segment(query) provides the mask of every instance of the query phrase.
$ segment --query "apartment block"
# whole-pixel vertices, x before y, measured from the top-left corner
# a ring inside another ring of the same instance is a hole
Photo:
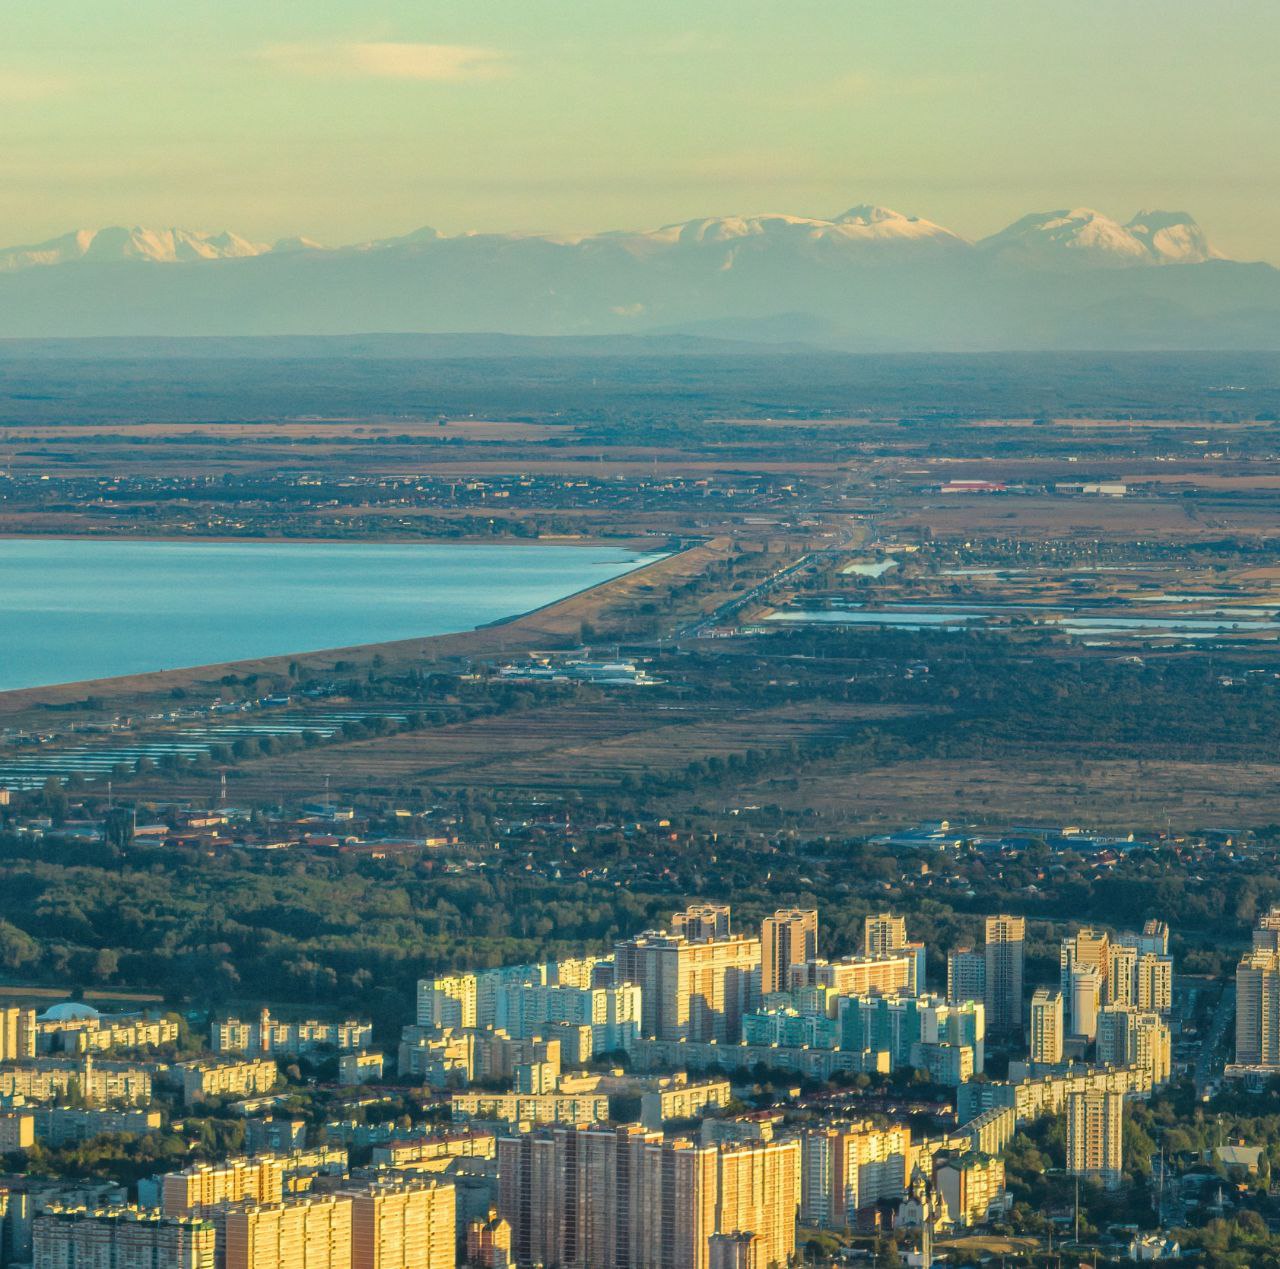
[[[36,1141],[34,1116],[30,1111],[19,1111],[0,1113],[0,1155],[24,1151],[33,1147]]]
[[[1063,1060],[1064,1020],[1063,996],[1061,992],[1047,988],[1039,988],[1033,993],[1029,1018],[1029,1047],[1030,1061],[1035,1064],[1057,1065]]]
[[[32,1269],[167,1269],[215,1269],[215,1233],[213,1223],[201,1218],[167,1216],[136,1208],[88,1209],[51,1208],[34,1217],[32,1228]]]
[[[172,1069],[181,1081],[184,1104],[191,1105],[216,1096],[231,1096],[242,1097],[270,1091],[279,1081],[279,1071],[275,1060],[263,1059],[213,1059],[179,1063]]]
[[[138,1136],[159,1131],[163,1123],[160,1111],[139,1109],[123,1110],[99,1109],[81,1109],[61,1107],[35,1107],[32,1111],[36,1139],[43,1144],[54,1148],[85,1141],[103,1134]]]
[[[834,961],[818,960],[791,967],[790,991],[816,988],[824,989],[830,997],[871,993],[917,995],[923,990],[924,982],[920,974],[920,961],[913,948],[905,948],[879,957],[856,956]]]
[[[743,1043],[725,1045],[714,1041],[704,1042],[643,1040],[637,1043],[632,1056],[636,1070],[659,1072],[674,1070],[698,1071],[716,1068],[727,1070],[749,1070],[758,1064],[826,1081],[836,1074],[888,1074],[892,1070],[888,1050],[870,1050],[839,1048],[829,1050]]]
[[[662,1082],[663,1087],[641,1094],[641,1122],[647,1128],[658,1130],[666,1123],[701,1118],[708,1110],[727,1106],[733,1098],[729,1080],[710,1080],[690,1082],[681,1075]]]
[[[713,1234],[708,1243],[709,1269],[770,1269],[768,1241],[762,1236],[748,1232],[733,1234]]]
[[[935,996],[906,996],[886,997],[875,994],[843,997],[838,1002],[838,1022],[841,1049],[888,1051],[892,1068],[906,1065],[926,1068],[946,1077],[944,1082],[957,1084],[983,1068],[985,1057],[985,1007],[982,1001],[969,1000],[953,1006]],[[963,1049],[971,1051],[968,1060],[946,1050]]]
[[[1120,942],[1116,942],[1110,945],[1109,954],[1108,983],[1105,1003],[1126,1006],[1133,1005],[1135,1000],[1138,954],[1138,947]]]
[[[1241,959],[1236,969],[1236,1063],[1240,1065],[1280,1067],[1280,953],[1256,948]]]
[[[801,1222],[827,1228],[841,1228],[854,1223],[857,1211],[886,1199],[897,1199],[905,1193],[914,1158],[909,1126],[899,1125],[884,1127],[866,1121],[806,1131],[802,1139],[802,1173]]]
[[[417,1002],[417,1025],[421,1027],[448,1027],[456,1030],[477,1027],[477,977],[472,973],[419,980]]]
[[[497,992],[494,1025],[516,1039],[545,1034],[550,1025],[587,1026],[591,1029],[590,1047],[586,1059],[597,1053],[629,1051],[640,1032],[642,1020],[642,989],[631,982],[614,986],[592,987],[531,984],[508,984]]]
[[[42,1051],[76,1053],[103,1053],[118,1049],[153,1047],[176,1042],[179,1032],[179,1023],[173,1018],[111,1018],[88,1012],[64,1017],[37,1019],[37,1044]]]
[[[383,1079],[384,1069],[383,1053],[377,1052],[356,1051],[341,1054],[339,1058],[339,1084],[345,1086],[356,1086],[368,1083],[378,1083]]]
[[[1004,1034],[1021,1034],[1023,1027],[1023,1004],[1025,948],[1025,918],[1001,914],[986,918],[984,927],[985,997],[987,1023],[993,1032]]]
[[[1139,1010],[1131,1006],[1111,1005],[1098,1011],[1097,1058],[1100,1063],[1142,1066],[1150,1071],[1153,1085],[1159,1086],[1168,1082],[1171,1074],[1171,1039],[1169,1029],[1157,1012]]]
[[[684,910],[673,914],[671,925],[672,933],[682,936],[691,942],[727,939],[731,937],[731,910],[728,904],[706,903],[691,906]]]
[[[418,1079],[436,1088],[462,1087],[476,1081],[511,1080],[520,1066],[532,1063],[550,1063],[559,1071],[561,1064],[561,1041],[556,1038],[515,1040],[503,1032],[468,1030],[456,1033],[448,1029],[405,1027],[399,1048],[398,1067],[400,1076]]]
[[[495,1207],[483,1218],[468,1223],[466,1234],[466,1264],[482,1269],[513,1269],[515,1262],[513,1256],[512,1229],[510,1223],[501,1217]]]
[[[1072,968],[1069,975],[1071,1031],[1072,1035],[1092,1043],[1096,1036],[1098,1011],[1102,1002],[1105,982],[1096,966],[1088,964],[1076,964]]]
[[[967,1152],[958,1156],[935,1160],[934,1175],[935,1185],[945,1201],[952,1222],[959,1227],[970,1227],[983,1224],[1005,1209],[1005,1168],[1003,1160],[989,1154]]]
[[[837,1020],[823,1016],[804,1015],[790,1009],[766,1008],[743,1016],[742,1033],[744,1042],[753,1045],[776,1045],[790,1047],[808,1046],[812,1048],[833,1049],[839,1044],[839,1029]]]
[[[283,1193],[285,1165],[283,1159],[268,1157],[238,1158],[215,1164],[198,1164],[181,1171],[167,1174],[161,1179],[161,1209],[167,1216],[195,1212],[224,1204],[248,1201],[261,1204],[279,1202]]]
[[[523,1268],[539,1263],[569,1269],[709,1269],[712,1236],[749,1233],[762,1239],[765,1265],[786,1265],[795,1250],[795,1220],[799,1202],[800,1146],[795,1142],[705,1148],[680,1139],[664,1141],[660,1134],[632,1125],[614,1129],[561,1128],[499,1142],[500,1214],[510,1223],[515,1263]]]
[[[351,1269],[454,1269],[456,1258],[455,1190],[451,1184],[429,1181],[380,1183],[343,1192],[351,1201]]]
[[[1140,1010],[1157,1012],[1167,1018],[1172,1010],[1173,961],[1166,955],[1140,952],[1134,970],[1134,983],[1131,1002]]]
[[[1122,1170],[1123,1097],[1118,1091],[1075,1092],[1067,1099],[1067,1171],[1072,1174],[1100,1178],[1109,1188],[1119,1184]]]
[[[771,916],[764,919],[761,928],[761,993],[768,994],[786,989],[789,983],[791,966],[818,959],[818,912],[811,909],[780,909]]]
[[[728,937],[692,941],[682,935],[648,932],[615,945],[615,981],[634,984],[641,988],[641,1032],[659,1039],[736,1041],[741,1035],[741,1018],[760,1002],[761,946],[759,938]]]
[[[215,1053],[242,1053],[258,1056],[278,1055],[296,1056],[330,1048],[343,1052],[361,1051],[369,1047],[372,1040],[372,1026],[369,1022],[352,1019],[339,1022],[309,1020],[292,1022],[274,1019],[265,1007],[254,1022],[247,1023],[235,1018],[213,1023],[211,1029],[211,1047]]]
[[[306,1140],[306,1121],[301,1119],[290,1119],[267,1116],[260,1118],[250,1118],[245,1121],[245,1150],[251,1154],[285,1154],[304,1147]]]
[[[1044,1116],[1064,1113],[1069,1098],[1076,1093],[1116,1092],[1126,1097],[1147,1098],[1153,1089],[1150,1069],[1138,1066],[1088,1068],[1016,1082],[996,1081],[967,1083],[957,1090],[957,1118],[963,1124],[991,1108],[1010,1107],[1014,1110],[1016,1123],[1020,1125]]]
[[[353,1235],[353,1205],[350,1195],[296,1196],[278,1202],[238,1204],[218,1210],[215,1216],[221,1243],[220,1258],[227,1269],[352,1269]]]
[[[10,1099],[21,1098],[28,1102],[49,1102],[69,1098],[73,1093],[91,1105],[121,1104],[146,1105],[152,1099],[152,1080],[150,1072],[142,1067],[126,1063],[97,1061],[91,1053],[77,1059],[40,1058],[19,1062],[0,1068],[0,1098]]]
[[[0,1008],[0,1062],[19,1061],[36,1057],[37,1027],[34,1009],[11,1006]]]
[[[450,1101],[451,1115],[455,1122],[478,1119],[508,1124],[591,1123],[606,1122],[609,1117],[608,1097],[603,1095],[549,1093],[525,1095],[514,1093],[465,1092],[453,1094]]]
[[[959,1003],[966,1000],[986,1001],[986,954],[971,948],[960,948],[949,953],[947,959],[947,978],[946,995],[949,1003]]]
[[[1100,986],[1099,1005],[1105,1001],[1109,980],[1111,940],[1106,931],[1084,926],[1073,935],[1063,939],[1060,944],[1060,985],[1066,1000],[1070,1000],[1072,974],[1077,968],[1086,967],[1097,971]],[[1074,1031],[1074,1017],[1072,1023]]]
[[[865,916],[864,921],[863,954],[868,957],[880,957],[902,949],[907,945],[905,918],[887,912]]]
[[[496,1154],[496,1137],[490,1132],[458,1132],[414,1137],[375,1146],[372,1152],[373,1163],[377,1166],[396,1168],[419,1163],[467,1158],[493,1159]]]
[[[967,1139],[969,1149],[976,1153],[1000,1155],[1016,1133],[1016,1118],[1013,1106],[999,1106],[986,1110],[961,1125],[952,1136]]]

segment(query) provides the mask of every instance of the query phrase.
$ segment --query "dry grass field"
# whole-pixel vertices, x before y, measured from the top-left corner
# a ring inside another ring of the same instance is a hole
[[[820,807],[821,822],[835,831],[882,831],[906,824],[945,817],[957,822],[1047,824],[1105,824],[1114,829],[1152,829],[1171,821],[1175,826],[1226,827],[1280,823],[1280,763],[1097,759],[1022,751],[997,759],[914,759],[905,763],[865,767],[838,759],[808,766],[797,788],[787,780],[760,779],[722,787],[725,804],[776,804],[792,814]]]
[[[855,724],[904,715],[905,708],[837,703],[756,708],[658,702],[639,689],[620,700],[618,695],[586,704],[569,703],[443,726],[427,731],[338,744],[278,757],[243,762],[228,775],[232,795],[247,800],[312,795],[332,772],[335,787],[352,793],[374,787],[482,788],[500,793],[583,793],[614,790],[627,775],[680,772],[688,763],[845,733]],[[159,783],[151,791],[143,780],[131,785],[142,793],[205,795],[207,782],[181,779]]]

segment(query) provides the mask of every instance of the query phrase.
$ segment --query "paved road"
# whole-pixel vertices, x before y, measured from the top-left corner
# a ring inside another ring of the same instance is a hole
[[[866,524],[861,523],[851,528],[838,545],[816,549],[806,553],[794,562],[779,569],[746,591],[725,602],[709,614],[677,631],[674,638],[694,638],[719,625],[748,605],[762,601],[775,586],[802,571],[823,557],[841,555],[866,546],[874,536]]]
[[[1221,1073],[1225,1060],[1224,1051],[1233,1040],[1232,1029],[1235,1011],[1235,992],[1228,986],[1224,986],[1209,1030],[1201,1046],[1195,1068],[1194,1078],[1197,1095],[1203,1098],[1209,1086]]]

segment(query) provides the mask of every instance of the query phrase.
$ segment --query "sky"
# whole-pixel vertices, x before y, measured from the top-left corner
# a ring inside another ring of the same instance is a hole
[[[846,0],[455,0],[223,0],[202,6],[163,0],[61,0],[6,7],[0,55],[0,245],[40,241],[75,228],[122,224],[232,230],[263,241],[300,234],[331,245],[399,234],[430,224],[443,231],[580,231],[647,227],[700,216],[778,211],[828,217],[861,202],[885,204],[978,238],[1031,211],[1089,205],[1124,220],[1144,206],[1191,211],[1227,255],[1280,262],[1280,4],[1270,0]]]

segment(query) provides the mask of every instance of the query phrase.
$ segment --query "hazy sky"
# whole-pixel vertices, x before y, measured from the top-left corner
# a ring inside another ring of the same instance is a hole
[[[63,0],[6,6],[0,50],[0,245],[40,240],[75,227],[123,223],[233,229],[263,240],[297,233],[333,243],[401,233],[428,223],[444,230],[637,228],[701,215],[771,211],[830,216],[857,202],[881,202],[980,237],[1027,211],[1088,204],[1124,219],[1144,205],[1192,211],[1229,255],[1280,260],[1280,4],[1275,0],[935,0],[465,0],[226,0],[197,5],[164,0]]]

